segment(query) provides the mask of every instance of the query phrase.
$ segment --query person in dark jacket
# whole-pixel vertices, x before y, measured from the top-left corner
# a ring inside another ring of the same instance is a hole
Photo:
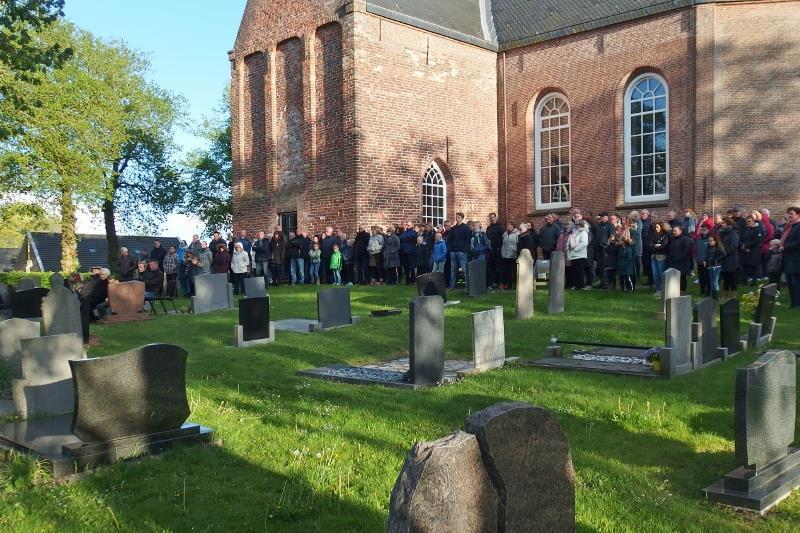
[[[415,271],[415,257],[417,240],[418,234],[410,221],[405,223],[405,228],[398,236],[401,244],[400,253],[400,257],[402,272],[408,286],[415,283],[414,273]]]
[[[464,221],[465,215],[460,212],[456,214],[456,223],[450,230],[447,235],[447,246],[450,256],[450,288],[455,290],[458,271],[462,268],[465,284],[468,283],[467,264],[467,254],[469,249],[472,232],[469,227]]]
[[[666,269],[666,258],[671,229],[666,222],[660,221],[655,224],[652,235],[650,240],[653,251],[651,257],[651,267],[654,283],[656,290],[656,295],[660,295],[662,290],[662,278],[663,274]]]
[[[627,237],[621,237],[617,260],[617,274],[620,280],[620,287],[623,292],[635,292],[635,246],[631,239]]]
[[[292,286],[298,284],[303,285],[305,281],[304,272],[304,258],[307,253],[307,240],[301,235],[296,235],[290,232],[289,236],[288,253],[290,261],[290,277]]]
[[[746,218],[746,228],[741,236],[740,243],[741,256],[740,257],[742,267],[747,281],[754,287],[756,280],[761,279],[761,247],[763,239],[763,231],[752,214]]]
[[[148,268],[141,275],[141,281],[143,281],[145,285],[145,300],[150,300],[156,297],[160,297],[162,293],[164,282],[164,274],[159,267],[158,260],[154,258],[151,258],[148,263]]]
[[[102,318],[96,310],[98,306],[104,303],[108,295],[108,287],[110,272],[108,269],[101,269],[97,275],[95,275],[82,286],[81,290],[81,294],[86,300],[88,306],[91,311],[90,319],[94,320]]]
[[[370,233],[366,230],[364,225],[359,225],[357,233],[354,240],[353,249],[353,255],[355,278],[354,282],[358,284],[367,284],[369,281],[369,254],[367,250],[370,237]]]
[[[279,231],[275,231],[270,242],[269,265],[272,281],[272,285],[276,287],[280,286],[280,283],[283,276],[283,267],[286,256],[286,244],[281,234]]]
[[[212,272],[216,274],[227,273],[231,264],[231,257],[227,248],[227,244],[223,243],[219,243],[215,254],[212,249],[213,256],[212,265]]]
[[[599,220],[595,229],[595,233],[597,270],[597,274],[601,280],[599,286],[602,289],[607,289],[609,285],[609,281],[606,275],[606,254],[610,239],[614,234],[615,230],[614,225],[610,223],[608,213],[604,211],[599,214]]]
[[[719,299],[720,290],[719,281],[723,264],[724,264],[727,253],[724,247],[718,239],[716,235],[709,235],[705,261],[705,265],[707,269],[708,273],[711,297],[715,300]]]
[[[137,260],[129,254],[129,250],[125,247],[120,247],[120,254],[117,261],[117,270],[120,282],[132,281],[136,279],[137,264]]]
[[[167,252],[161,245],[160,240],[154,240],[154,248],[150,252],[148,256],[148,262],[151,260],[156,260],[158,264],[158,268],[163,271],[163,261],[165,256]]]
[[[326,227],[325,232],[321,240],[321,247],[320,245],[321,255],[320,278],[322,283],[331,284],[333,283],[333,277],[330,268],[330,260],[333,253],[333,244],[340,244],[337,236],[333,234],[333,227]]]
[[[697,277],[699,282],[700,296],[711,296],[711,290],[708,265],[709,242],[710,238],[708,225],[700,225],[698,237],[695,241],[695,248],[694,259],[697,266]]]
[[[726,252],[725,259],[722,265],[721,273],[723,280],[723,292],[724,297],[729,298],[735,297],[737,292],[739,261],[739,244],[740,240],[739,233],[736,228],[736,222],[731,216],[724,219],[722,228],[718,231],[717,235],[720,244]]]
[[[212,250],[212,254],[216,256],[219,250],[220,245],[224,246],[227,250],[227,243],[221,236],[220,232],[216,231],[213,234],[212,239],[209,244],[210,249]]]
[[[782,255],[782,268],[787,280],[787,287],[789,292],[791,308],[800,308],[800,207],[794,206],[787,210],[788,220],[782,231],[780,248],[779,249]]]
[[[517,257],[524,249],[528,249],[534,259],[536,258],[537,240],[535,235],[531,229],[530,223],[521,223],[519,226],[519,234],[517,240]]]
[[[667,247],[666,268],[673,268],[681,272],[680,288],[683,293],[687,288],[687,276],[691,273],[692,267],[691,251],[694,243],[690,237],[683,233],[683,226],[677,226],[672,228],[672,236]]]
[[[503,269],[502,249],[503,241],[504,227],[498,220],[497,214],[493,212],[489,214],[489,224],[486,230],[486,235],[490,243],[490,250],[487,255],[487,275],[490,286],[495,288],[499,286]]]
[[[550,260],[552,252],[556,250],[556,246],[558,242],[559,237],[563,231],[561,226],[558,222],[555,214],[551,213],[545,216],[545,223],[539,230],[538,237],[542,252],[542,255],[545,260]]]
[[[265,282],[269,284],[270,280],[269,265],[270,241],[266,236],[265,231],[259,231],[257,235],[257,239],[253,241],[251,249],[253,257],[253,261],[255,266],[255,277],[265,277]]]
[[[654,283],[651,261],[652,253],[652,242],[653,224],[649,209],[643,209],[640,213],[640,222],[641,226],[640,233],[642,244],[642,268],[644,273],[647,277],[647,285],[651,287]]]
[[[619,256],[622,245],[621,237],[614,235],[610,238],[605,250],[604,273],[603,278],[606,282],[606,288],[616,289],[616,279],[619,260]]]

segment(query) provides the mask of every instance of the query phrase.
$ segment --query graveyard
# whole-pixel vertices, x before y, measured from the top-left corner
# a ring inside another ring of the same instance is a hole
[[[469,415],[501,402],[524,402],[550,411],[568,441],[575,475],[575,522],[577,531],[705,530],[720,531],[742,528],[764,531],[792,531],[800,519],[800,495],[796,492],[763,517],[735,512],[705,500],[702,491],[739,465],[734,448],[734,412],[737,369],[753,363],[764,348],[751,349],[718,363],[668,380],[557,370],[513,363],[480,374],[466,374],[449,384],[417,390],[316,380],[297,374],[298,370],[333,365],[376,365],[409,354],[409,299],[418,295],[415,287],[351,288],[352,314],[365,317],[356,325],[313,333],[278,331],[271,342],[237,349],[233,329],[239,321],[238,309],[196,314],[160,315],[151,320],[93,325],[91,331],[100,341],[87,350],[90,359],[128,351],[147,343],[169,343],[187,350],[186,385],[191,422],[214,429],[214,445],[175,447],[159,457],[110,465],[70,483],[54,483],[45,466],[29,457],[4,452],[0,470],[0,527],[18,530],[47,529],[56,523],[68,529],[187,529],[190,524],[210,530],[236,523],[241,529],[378,531],[386,528],[392,490],[412,444],[439,440],[462,426]],[[554,338],[657,347],[664,338],[664,322],[653,317],[663,304],[647,294],[567,291],[563,313],[548,313],[548,290],[534,291],[534,317],[517,321],[513,291],[473,298],[453,290],[462,303],[444,308],[443,342],[446,359],[468,359],[473,349],[473,314],[503,306],[506,354],[524,360],[541,359]],[[315,288],[282,288],[269,291],[269,320],[316,315],[318,302]],[[800,351],[800,318],[786,309],[783,294],[777,302],[773,347]],[[399,308],[400,314],[376,318],[371,312]],[[747,333],[748,319],[742,315],[741,333]],[[178,300],[178,306],[188,311],[189,301]]]

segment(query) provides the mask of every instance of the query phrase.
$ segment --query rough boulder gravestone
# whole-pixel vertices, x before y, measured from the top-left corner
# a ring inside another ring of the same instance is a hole
[[[258,344],[264,344],[274,342],[275,338],[275,332],[274,323],[270,322],[270,314],[269,312],[270,300],[268,296],[263,296],[259,297],[250,297],[240,300],[239,305],[239,325],[235,325],[235,345],[238,347],[246,347]]]
[[[47,288],[36,287],[31,289],[21,290],[17,290],[11,294],[11,304],[12,316],[16,318],[42,318],[42,299],[48,295],[49,291]]]
[[[487,269],[487,265],[485,260],[474,260],[467,263],[468,282],[467,287],[467,292],[470,297],[481,297],[486,295],[487,291],[486,283]]]
[[[417,277],[416,282],[419,296],[440,296],[444,302],[447,302],[447,286],[444,274],[440,272],[431,272],[433,273],[424,274]]]
[[[234,309],[233,289],[232,285],[228,282],[227,274],[222,273],[220,274],[208,274],[195,277],[195,296],[191,296],[191,309],[194,314],[199,314],[219,310]]]
[[[79,297],[63,286],[63,277],[62,284],[54,286],[42,302],[42,323],[44,334],[48,336],[72,333],[79,333],[83,339],[83,329],[81,307]]]
[[[266,294],[266,287],[265,278],[261,276],[244,278],[244,294],[246,298],[259,297],[264,297]]]
[[[409,379],[414,385],[423,386],[435,385],[441,382],[444,369],[444,302],[440,296],[420,296],[412,300],[409,304]]]
[[[563,313],[565,306],[565,284],[566,280],[565,269],[565,261],[564,252],[556,251],[551,254],[548,285],[549,289],[549,301],[548,312],[552,314]]]
[[[770,351],[747,367],[737,369],[735,403],[735,457],[740,466],[715,483],[703,489],[707,498],[723,504],[764,513],[800,485],[800,449],[789,447],[794,441],[797,396],[796,383],[796,356],[790,351]]]
[[[498,306],[493,309],[472,314],[473,352],[474,367],[476,371],[484,371],[504,366],[506,357],[503,312],[502,306]]]
[[[517,274],[516,279],[516,320],[522,320],[531,319],[534,315],[534,299],[533,301],[535,287],[534,278],[534,262],[529,249],[523,249],[516,261]]]

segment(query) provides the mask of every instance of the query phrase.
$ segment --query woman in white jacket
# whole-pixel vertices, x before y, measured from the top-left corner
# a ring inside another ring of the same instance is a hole
[[[231,264],[232,282],[235,294],[244,293],[244,280],[249,274],[251,264],[249,255],[243,248],[242,244],[237,242],[234,247],[234,251],[231,258]]]
[[[517,257],[517,248],[519,233],[515,228],[513,224],[509,223],[506,231],[502,237],[501,258],[502,256],[502,276],[500,289],[509,289],[513,288],[514,284],[515,265]]]
[[[567,242],[567,257],[571,264],[576,277],[575,289],[580,289],[587,290],[591,288],[586,285],[585,271],[588,263],[587,256],[589,241],[589,235],[586,221],[580,220],[576,225]]]

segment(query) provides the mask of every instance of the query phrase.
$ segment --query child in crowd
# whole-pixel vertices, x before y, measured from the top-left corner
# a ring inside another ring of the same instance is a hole
[[[705,261],[708,274],[711,297],[716,300],[719,298],[719,281],[723,264],[727,255],[723,245],[718,240],[716,236],[712,234],[708,238]]]
[[[333,249],[330,261],[330,269],[333,275],[334,280],[333,285],[337,286],[342,284],[341,283],[342,255],[338,244],[334,243],[333,245]]]
[[[447,257],[447,246],[441,232],[435,232],[435,239],[433,251],[433,272],[444,272],[444,269]]]
[[[620,281],[620,287],[622,291],[629,292],[635,291],[635,252],[632,240],[628,237],[617,237],[618,244],[617,271]]]
[[[770,282],[780,285],[782,256],[780,249],[781,245],[781,239],[772,239],[769,244],[768,257],[766,269],[766,272]]]
[[[608,287],[612,289],[616,288],[617,269],[619,261],[619,254],[621,246],[621,237],[617,235],[612,235],[605,249],[604,276],[608,283]]]
[[[341,245],[342,263],[343,261],[342,273],[343,271],[342,282],[349,286],[351,286],[355,280],[354,275],[354,238],[349,238]]]
[[[310,269],[310,277],[309,279],[311,284],[320,285],[320,280],[319,275],[321,260],[321,251],[319,247],[319,243],[315,241],[312,245],[311,251],[309,251]]]

